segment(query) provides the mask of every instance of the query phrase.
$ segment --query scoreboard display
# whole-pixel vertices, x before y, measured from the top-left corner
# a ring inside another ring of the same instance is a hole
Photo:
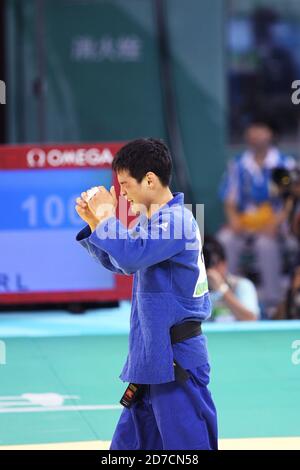
[[[104,144],[33,146],[0,146],[0,304],[43,302],[106,301],[130,298],[131,288],[131,277],[121,276],[107,270],[99,263],[94,261],[75,239],[77,234],[85,224],[75,211],[75,201],[82,191],[94,186],[104,185],[108,190],[113,183],[119,194],[118,182],[113,176],[111,165],[115,153],[122,144]]]

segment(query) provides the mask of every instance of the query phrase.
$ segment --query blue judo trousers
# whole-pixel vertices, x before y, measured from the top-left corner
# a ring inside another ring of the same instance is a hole
[[[217,437],[217,429],[216,410],[210,393],[207,387],[209,380],[209,365],[207,364],[188,371],[191,377],[184,383],[175,381],[164,384],[146,386],[144,395],[133,404],[131,408],[124,408],[113,437],[110,449],[115,450],[217,450],[218,446]]]
[[[128,229],[114,216],[100,222],[94,232],[87,226],[75,237],[95,260],[111,271],[125,275],[133,275],[133,283],[128,356],[120,376],[121,381],[144,385],[144,393],[129,409],[124,408],[112,439],[111,450],[143,449],[168,450],[217,449],[217,417],[215,407],[208,388],[210,368],[205,335],[199,335],[174,344],[171,343],[170,330],[173,326],[190,321],[202,322],[210,317],[211,307],[199,228],[192,214],[184,205],[183,193],[174,193],[172,199],[149,218],[142,214],[133,228]],[[175,379],[174,360],[190,374],[188,380],[180,382]]]

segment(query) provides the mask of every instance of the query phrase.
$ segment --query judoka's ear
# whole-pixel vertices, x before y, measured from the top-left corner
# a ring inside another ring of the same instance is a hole
[[[150,189],[151,187],[152,189],[153,185],[155,178],[156,175],[152,172],[148,172],[146,175],[146,179],[147,185]]]

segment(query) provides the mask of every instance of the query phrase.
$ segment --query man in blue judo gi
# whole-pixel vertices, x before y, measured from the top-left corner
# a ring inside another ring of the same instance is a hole
[[[117,199],[113,186],[108,192],[102,185],[90,199],[85,191],[77,201],[76,211],[88,225],[77,234],[77,241],[99,262],[106,268],[116,273],[127,275],[134,274],[133,283],[128,356],[120,377],[125,382],[130,382],[121,401],[124,407],[112,439],[110,450],[217,450],[217,420],[215,407],[208,388],[210,369],[205,336],[201,332],[201,322],[209,317],[211,309],[199,228],[192,214],[184,205],[184,193],[172,193],[169,187],[172,170],[172,160],[168,149],[162,141],[153,139],[138,139],[127,144],[116,154],[113,164],[123,196],[130,202],[132,211],[139,216],[133,228],[126,228],[116,216]]]

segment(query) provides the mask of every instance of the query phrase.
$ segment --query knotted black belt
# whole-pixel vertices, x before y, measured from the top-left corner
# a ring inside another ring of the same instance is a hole
[[[185,322],[174,326],[170,328],[171,344],[175,344],[200,335],[202,335],[201,322],[197,321],[187,321]],[[142,396],[145,389],[145,385],[130,383],[127,388],[120,401],[123,406],[130,408],[135,401]],[[175,373],[175,379],[183,384],[190,376],[188,371],[183,368],[177,361],[173,360],[174,369]]]
[[[170,329],[171,343],[175,344],[194,337],[198,336],[202,334],[201,322],[197,321],[187,321],[179,325],[175,325]],[[182,367],[176,360],[173,360],[174,369],[175,375],[176,380],[182,383],[189,379],[190,375],[187,370]]]
[[[202,334],[201,323],[202,322],[196,321],[187,321],[183,323],[178,325],[175,325],[170,329],[171,343],[174,344],[178,343],[190,338],[201,335]]]

